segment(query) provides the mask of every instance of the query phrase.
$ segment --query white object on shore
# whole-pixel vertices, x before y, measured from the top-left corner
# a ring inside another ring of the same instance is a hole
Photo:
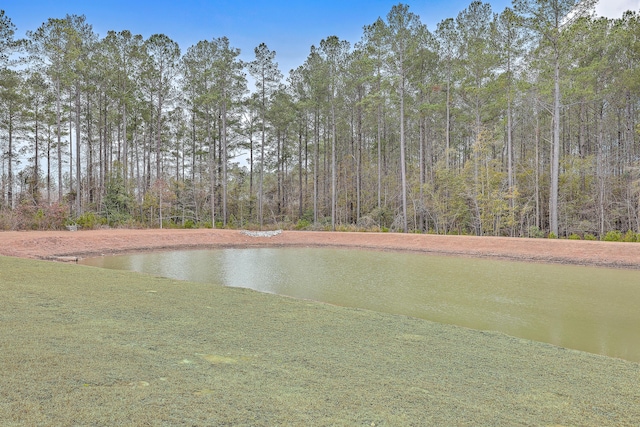
[[[268,231],[256,231],[242,230],[241,233],[248,236],[253,237],[273,237],[278,235],[282,233],[282,230]]]

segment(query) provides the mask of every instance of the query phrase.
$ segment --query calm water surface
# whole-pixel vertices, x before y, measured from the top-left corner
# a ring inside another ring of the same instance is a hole
[[[561,346],[640,362],[640,271],[436,256],[421,254],[309,248],[253,248],[153,253],[85,259],[82,264],[147,273],[178,279],[254,289],[260,291],[389,313],[400,314],[477,329],[500,331],[510,335],[554,344]]]

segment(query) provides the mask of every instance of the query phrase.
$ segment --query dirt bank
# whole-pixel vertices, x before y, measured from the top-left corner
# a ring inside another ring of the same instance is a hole
[[[490,257],[528,261],[551,262],[640,269],[640,243],[628,243],[487,237],[426,235],[386,233],[348,233],[285,231],[272,237],[251,237],[237,230],[133,230],[113,229],[70,232],[0,232],[0,255],[39,259],[52,259],[62,261],[70,261],[76,258],[106,254],[173,249],[266,246],[322,246],[364,248],[380,250],[405,250],[431,253],[483,257]]]

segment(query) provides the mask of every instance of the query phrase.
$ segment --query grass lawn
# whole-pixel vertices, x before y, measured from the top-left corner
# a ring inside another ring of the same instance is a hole
[[[417,319],[298,300],[241,289],[172,280],[126,272],[0,256],[0,418],[3,426],[76,425],[302,426],[553,425],[631,426],[640,423],[640,364],[565,349],[490,332],[476,331]]]

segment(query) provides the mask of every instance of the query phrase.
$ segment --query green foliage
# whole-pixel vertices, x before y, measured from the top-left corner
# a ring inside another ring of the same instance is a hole
[[[585,233],[584,238],[584,240],[589,240],[593,241],[597,240],[597,237],[594,235],[590,233]]]
[[[100,39],[82,15],[48,20],[23,43],[12,40],[16,27],[5,21],[5,51],[0,56],[0,106],[4,180],[0,229],[47,228],[51,216],[43,206],[32,208],[15,202],[26,195],[32,204],[42,200],[62,200],[77,211],[100,201],[92,214],[76,219],[84,229],[101,225],[194,227],[211,214],[227,219],[229,227],[267,227],[350,230],[358,206],[357,230],[424,228],[441,234],[520,235],[544,238],[548,230],[571,239],[599,229],[599,224],[636,224],[640,193],[640,169],[636,162],[639,130],[640,58],[635,40],[640,28],[637,12],[614,19],[576,19],[593,0],[544,2],[539,0],[515,0],[514,7],[497,16],[488,3],[473,2],[455,18],[446,18],[431,34],[407,5],[395,5],[387,16],[365,27],[364,38],[354,47],[332,35],[313,48],[307,60],[284,81],[274,52],[263,43],[255,49],[255,60],[243,64],[226,37],[200,41],[181,55],[178,43],[159,33],[145,40],[125,30]],[[11,54],[24,45],[34,62],[21,62],[18,73]],[[46,141],[58,177],[44,175],[43,159]],[[252,165],[242,167],[233,156],[252,147]],[[69,129],[77,130],[80,147],[69,147]],[[542,105],[557,111],[561,103],[568,106],[557,121]],[[243,65],[257,85],[249,95]],[[76,170],[68,172],[70,150],[84,160],[73,162]],[[577,17],[558,27],[569,9]],[[621,239],[636,242],[638,235],[629,230]],[[83,126],[68,126],[76,113]],[[109,88],[98,97],[90,92],[96,88]],[[301,219],[296,216],[299,199],[303,202]],[[553,156],[562,134],[562,151]],[[63,226],[65,221],[52,220],[51,227]],[[335,214],[334,221],[313,220]],[[113,157],[127,163],[109,165]],[[544,223],[544,230],[527,226]]]
[[[528,230],[528,236],[531,238],[544,238],[545,236],[544,232],[541,230],[536,226],[530,226]]]
[[[468,189],[467,182],[469,173],[464,174],[455,172],[439,164],[436,170],[435,182],[427,183],[424,191],[427,193],[425,206],[433,220],[433,225],[437,233],[449,234],[454,229],[458,234],[463,230],[467,230],[471,227],[472,219],[468,197]]]
[[[127,192],[122,174],[122,169],[121,165],[115,165],[107,177],[105,185],[104,214],[109,225],[113,226],[127,223],[132,219],[130,211],[134,204],[132,196]]]
[[[307,230],[311,226],[311,222],[307,220],[303,219],[299,219],[295,227],[296,230]]]
[[[627,242],[637,242],[639,237],[640,237],[640,233],[636,234],[634,231],[630,230],[628,230],[622,238],[622,241]]]
[[[313,212],[313,209],[309,209],[305,210],[301,218],[302,220],[308,222],[310,225],[313,221],[314,216]]]
[[[167,229],[177,229],[182,228],[175,222],[168,218],[163,218],[162,223],[162,228]]]
[[[550,232],[548,235],[548,239],[557,239],[558,237],[554,232]]]
[[[379,227],[384,228],[389,228],[394,220],[392,211],[389,207],[385,207],[377,208],[373,209],[367,216],[371,217],[376,222]]]
[[[102,218],[97,214],[93,212],[86,212],[77,218],[75,221],[76,224],[83,229],[93,229],[97,228],[101,225],[106,225],[107,223],[106,218]]]
[[[573,233],[568,236],[569,241],[570,240],[581,240],[581,238],[578,234],[574,233]]]
[[[344,232],[355,231],[351,225],[347,224],[337,224],[336,227],[335,231],[340,232]]]
[[[622,241],[622,234],[620,231],[616,230],[612,230],[607,232],[603,239],[604,241],[613,242],[618,242]]]

